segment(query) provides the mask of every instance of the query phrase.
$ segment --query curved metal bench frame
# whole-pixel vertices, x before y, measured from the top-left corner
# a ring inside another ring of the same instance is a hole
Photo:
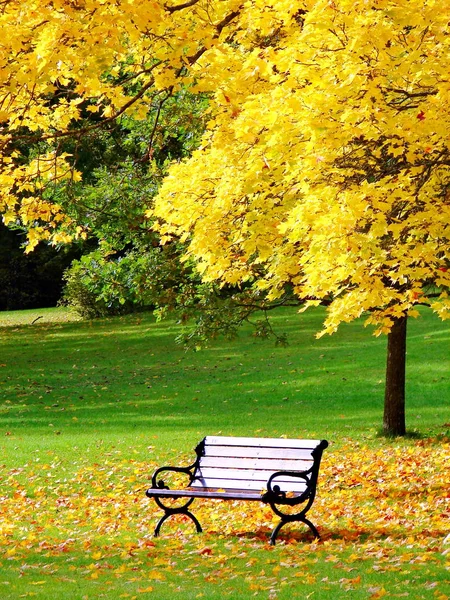
[[[225,479],[224,485],[219,488],[202,487],[201,482],[202,459],[205,455],[205,450],[208,443],[208,438],[204,438],[195,448],[196,456],[194,463],[186,467],[164,466],[157,469],[153,475],[151,487],[147,490],[146,495],[154,499],[156,503],[165,513],[157,523],[154,534],[157,538],[164,522],[170,517],[176,515],[183,515],[194,522],[197,532],[202,532],[202,528],[197,518],[189,509],[196,498],[206,498],[228,500],[259,501],[268,504],[280,520],[270,536],[270,543],[274,545],[281,528],[288,523],[295,522],[302,522],[310,528],[315,538],[321,538],[315,525],[306,516],[315,499],[320,464],[323,450],[327,448],[329,443],[325,440],[319,441],[311,451],[311,457],[312,465],[309,469],[301,471],[289,470],[280,470],[272,473],[266,483],[266,490],[262,493],[243,489],[227,488]],[[159,476],[165,472],[183,473],[189,477],[187,488],[171,490]],[[286,477],[290,480],[300,479],[305,483],[305,488],[300,494],[293,494],[282,488],[286,486]],[[162,500],[166,498],[187,498],[186,502],[180,506],[167,506]],[[283,507],[302,506],[301,510],[292,514],[282,511]],[[245,440],[254,438],[224,438],[222,439]],[[264,443],[265,439],[260,437],[260,443]]]

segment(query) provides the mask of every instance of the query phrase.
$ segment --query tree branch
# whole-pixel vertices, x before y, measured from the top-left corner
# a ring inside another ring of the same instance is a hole
[[[216,25],[216,32],[212,39],[217,39],[220,35],[223,29],[229,24],[240,14],[240,10],[236,10],[231,13],[224,18],[221,22]],[[208,48],[204,47],[198,50],[195,54],[190,57],[188,57],[188,61],[189,65],[193,65],[205,52]]]
[[[188,1],[182,4],[173,6],[164,5],[164,8],[170,13],[172,13],[193,6],[199,2],[199,0],[188,0]]]
[[[3,147],[8,143],[14,140],[24,140],[32,142],[44,141],[51,139],[55,139],[66,137],[82,135],[98,129],[102,127],[106,124],[114,121],[143,96],[154,84],[154,80],[153,79],[143,86],[141,90],[119,109],[114,115],[105,118],[100,122],[90,126],[74,130],[57,131],[52,133],[33,135],[26,135],[10,136],[10,138],[3,143]],[[163,61],[158,61],[149,70],[149,72],[161,64]]]
[[[165,102],[172,96],[173,90],[173,85],[167,92],[166,96],[159,101],[158,107],[150,137],[147,151],[143,157],[138,162],[145,162],[145,160],[150,160],[152,155],[154,138],[158,124],[162,108]]]

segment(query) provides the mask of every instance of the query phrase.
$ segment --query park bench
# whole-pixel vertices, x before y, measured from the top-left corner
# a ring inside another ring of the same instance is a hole
[[[257,501],[269,504],[275,514],[281,518],[271,535],[270,541],[273,545],[281,528],[288,522],[302,522],[309,526],[316,538],[320,537],[316,527],[305,517],[314,501],[322,452],[329,445],[326,440],[305,440],[273,438],[247,438],[207,436],[195,447],[196,459],[189,467],[165,466],[157,469],[152,477],[152,487],[145,492],[147,496],[154,499],[164,513],[156,526],[154,535],[158,536],[162,525],[171,515],[181,514],[187,516],[195,523],[198,532],[203,531],[197,518],[188,510],[195,498],[248,501]],[[170,489],[160,477],[163,472],[187,475],[188,479],[186,487],[179,489]],[[183,506],[168,506],[163,501],[168,498],[173,499],[180,498],[185,499]]]

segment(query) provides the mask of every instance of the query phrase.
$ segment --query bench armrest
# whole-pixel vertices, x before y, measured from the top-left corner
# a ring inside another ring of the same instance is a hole
[[[159,474],[163,472],[168,472],[183,473],[189,476],[189,481],[188,485],[190,485],[194,479],[194,474],[197,467],[202,456],[204,455],[205,441],[205,437],[196,447],[194,451],[197,457],[194,463],[187,467],[164,466],[157,469],[152,476],[152,480],[151,489],[169,489],[169,487],[165,484],[164,480],[158,480]]]
[[[154,473],[152,477],[151,484],[151,489],[170,489],[165,483],[163,479],[158,479],[159,475],[164,472],[168,472],[183,473],[189,476],[189,485],[193,478],[194,469],[197,463],[194,464],[187,467],[183,467],[165,466],[158,468]]]
[[[301,472],[281,471],[273,473],[267,483],[267,491],[262,496],[262,501],[264,502],[290,505],[294,506],[303,502],[310,497],[311,491],[311,468],[310,470]],[[298,496],[293,497],[289,497],[285,491],[282,491],[279,485],[273,483],[274,479],[285,476],[302,479],[306,482],[306,490]]]

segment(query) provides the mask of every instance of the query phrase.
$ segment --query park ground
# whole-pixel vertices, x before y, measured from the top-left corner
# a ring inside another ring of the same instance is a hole
[[[251,337],[251,328],[244,329],[236,341],[220,341],[199,352],[187,352],[174,342],[180,326],[170,322],[157,323],[149,313],[95,321],[78,321],[64,309],[0,313],[0,480],[0,599],[81,600],[100,598],[164,598],[359,599],[396,598],[448,600],[450,596],[449,570],[450,492],[450,325],[433,317],[426,309],[408,325],[407,438],[386,440],[379,435],[382,413],[386,341],[357,322],[342,327],[335,336],[314,339],[324,315],[320,308],[300,316],[290,309],[277,312],[273,325],[288,337],[289,345],[283,348]],[[274,521],[269,507],[252,503],[195,502],[193,509],[205,531],[195,535],[191,522],[167,521],[158,540],[151,535],[161,513],[144,494],[154,469],[162,464],[189,464],[195,444],[206,434],[327,439],[331,444],[324,454],[317,497],[309,516],[320,530],[322,541],[315,541],[302,525],[285,526],[275,548],[267,543]]]

